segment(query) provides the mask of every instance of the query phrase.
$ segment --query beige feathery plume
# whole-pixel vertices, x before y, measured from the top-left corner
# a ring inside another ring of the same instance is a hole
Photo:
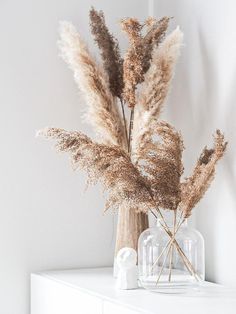
[[[173,75],[174,69],[179,53],[183,38],[183,35],[178,26],[162,43],[153,50],[152,59],[151,65],[148,71],[145,75],[143,84],[141,86],[141,90],[139,94],[139,102],[144,109],[149,111],[153,108],[153,113],[156,117],[160,112],[161,106],[166,98]]]
[[[209,187],[214,178],[215,174],[215,168],[218,161],[223,156],[226,149],[227,143],[224,139],[224,135],[217,129],[214,139],[214,148],[210,149],[204,148],[200,157],[196,165],[192,175],[188,178],[181,185],[181,202],[179,206],[180,210],[183,211],[184,215],[186,218],[190,216],[194,207],[202,198]]]
[[[119,145],[124,146],[125,141],[123,124],[117,108],[115,97],[113,97],[109,90],[109,85],[105,74],[101,67],[98,67],[94,59],[90,54],[84,42],[72,24],[68,22],[62,22],[60,26],[60,37],[59,46],[62,58],[65,60],[74,73],[75,80],[79,88],[85,96],[88,105],[87,116],[88,122],[92,124],[95,130],[104,143]]]
[[[109,81],[110,89],[113,95],[121,98],[123,87],[123,61],[120,55],[120,52],[118,42],[110,32],[106,25],[104,15],[102,11],[97,11],[93,8],[91,8],[90,13],[90,21],[91,31],[100,50],[105,70],[108,75]]]
[[[138,158],[138,152],[140,144],[146,133],[150,132],[150,128],[152,127],[152,120],[156,120],[159,116],[165,100],[167,96],[170,85],[173,75],[174,69],[179,53],[183,38],[183,34],[178,27],[159,45],[155,47],[153,51],[151,64],[149,69],[144,76],[144,81],[141,85],[138,102],[136,109],[134,120],[134,124],[132,142],[132,151],[134,155],[134,160]]]
[[[152,131],[146,134],[140,146],[140,157],[138,165],[145,173],[147,175],[149,184],[151,187],[154,198],[159,206],[165,209],[176,210],[180,200],[180,178],[183,172],[182,157],[182,153],[184,148],[181,134],[174,129],[175,128],[166,122],[162,121],[154,124],[152,124]]]
[[[103,144],[99,144],[94,142],[87,136],[80,132],[71,132],[56,128],[46,128],[39,131],[37,135],[55,139],[57,142],[56,147],[59,152],[67,152],[70,154],[72,163],[74,169],[78,168],[86,171],[88,175],[89,183],[94,183],[100,181],[109,195],[106,208],[110,207],[117,208],[122,205],[129,206],[138,210],[147,212],[153,206],[153,202],[149,188],[144,178],[139,172],[137,168],[133,165],[127,153],[117,146],[107,146]]]
[[[121,25],[123,30],[128,36],[130,45],[125,55],[123,65],[123,72],[124,90],[123,95],[124,99],[127,103],[130,108],[134,108],[136,101],[136,96],[135,96],[137,84],[143,80],[143,62],[144,56],[143,41],[141,33],[142,26],[137,19],[133,18],[126,18],[121,21]]]

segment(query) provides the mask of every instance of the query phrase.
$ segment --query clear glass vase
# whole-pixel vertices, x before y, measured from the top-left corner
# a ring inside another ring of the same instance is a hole
[[[175,218],[175,223],[165,224],[162,219],[157,221],[156,227],[150,228],[144,231],[140,236],[138,246],[138,256],[139,280],[142,287],[151,290],[164,293],[184,293],[190,290],[198,288],[205,277],[205,265],[204,240],[201,234],[196,230],[189,227],[186,220],[180,224],[181,219]]]

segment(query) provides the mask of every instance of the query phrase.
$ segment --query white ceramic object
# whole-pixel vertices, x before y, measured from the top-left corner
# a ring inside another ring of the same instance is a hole
[[[138,288],[138,278],[137,259],[137,252],[132,248],[125,247],[120,250],[117,255],[116,260],[117,265],[118,269],[118,273],[116,285],[117,288],[125,290]]]

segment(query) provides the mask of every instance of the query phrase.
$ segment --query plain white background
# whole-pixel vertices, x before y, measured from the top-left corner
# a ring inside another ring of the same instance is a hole
[[[51,143],[34,138],[36,130],[48,125],[91,132],[87,126],[81,123],[81,110],[85,104],[80,98],[71,73],[58,55],[56,43],[58,37],[57,30],[59,20],[70,20],[77,26],[83,36],[92,44],[88,31],[88,11],[91,5],[104,10],[109,25],[114,32],[118,31],[118,19],[124,16],[137,16],[143,18],[147,16],[148,9],[147,0],[104,1],[66,0],[19,1],[2,0],[0,4],[0,84],[1,88],[0,99],[1,112],[0,119],[1,132],[0,179],[0,314],[26,314],[29,310],[29,273],[45,269],[73,268],[87,266],[103,266],[112,264],[115,229],[115,219],[112,213],[102,216],[103,202],[99,188],[91,188],[84,194],[84,175],[71,170],[66,156],[58,156],[51,147]],[[216,128],[221,128],[230,142],[227,154],[219,166],[216,179],[206,197],[195,210],[195,219],[197,227],[201,230],[206,240],[206,262],[208,279],[226,284],[235,285],[236,281],[235,263],[236,257],[234,241],[236,237],[236,201],[235,194],[236,168],[234,156],[236,152],[235,137],[235,120],[236,36],[234,16],[236,6],[234,0],[191,0],[154,0],[154,12],[156,16],[169,15],[174,16],[171,25],[172,29],[179,24],[185,34],[185,44],[176,72],[176,76],[164,115],[182,131],[185,141],[186,150],[185,154],[186,176],[190,172],[203,146],[212,142],[211,135]]]

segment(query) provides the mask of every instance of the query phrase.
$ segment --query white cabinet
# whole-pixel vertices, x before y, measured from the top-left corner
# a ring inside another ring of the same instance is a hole
[[[136,314],[140,313],[153,314],[212,314],[236,314],[236,291],[215,284],[205,283],[201,291],[183,295],[170,295],[154,293],[141,289],[124,291],[120,290],[116,290],[111,268],[100,268],[96,269],[88,269],[57,271],[49,271],[31,275],[31,314]]]
[[[82,291],[66,284],[62,284],[53,279],[50,279],[42,275],[31,275],[31,314],[98,314],[102,314],[103,303],[101,298],[93,296],[88,293]]]

